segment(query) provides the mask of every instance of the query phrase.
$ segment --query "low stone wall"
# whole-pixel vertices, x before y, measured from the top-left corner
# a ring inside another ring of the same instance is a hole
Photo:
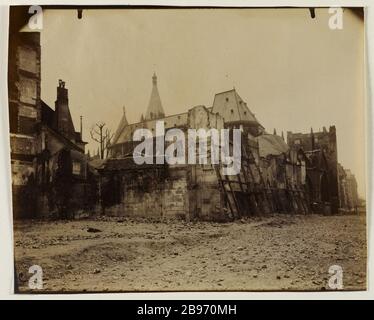
[[[160,180],[156,177],[150,177],[149,183],[143,181],[137,181],[132,175],[132,173],[121,173],[121,196],[118,203],[104,206],[104,213],[107,215],[117,216],[144,217],[152,219],[188,219],[189,209],[188,193],[187,172],[185,168],[170,170],[170,174],[165,178]],[[144,189],[144,184],[148,185]]]

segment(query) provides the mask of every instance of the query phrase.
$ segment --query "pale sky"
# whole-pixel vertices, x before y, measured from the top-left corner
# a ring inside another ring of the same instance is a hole
[[[104,121],[113,132],[117,128],[125,105],[128,122],[138,122],[142,113],[146,112],[152,86],[152,73],[157,72],[158,86],[165,113],[169,115],[184,112],[196,105],[212,106],[215,93],[235,88],[268,132],[278,131],[309,132],[312,126],[315,132],[325,126],[335,125],[337,129],[338,151],[339,162],[346,168],[350,168],[356,176],[360,195],[365,196],[365,177],[364,64],[364,26],[362,21],[348,10],[344,11],[343,30],[330,30],[328,24],[329,15],[327,9],[316,9],[316,19],[311,19],[309,9],[236,9],[122,10],[83,10],[83,18],[79,21],[76,10],[48,10],[44,12],[42,38],[42,99],[54,108],[58,79],[63,79],[69,91],[70,108],[75,126],[79,131],[79,115],[84,117],[84,139],[89,142],[88,147],[91,153],[97,150],[97,145],[90,140],[89,127],[98,121]]]

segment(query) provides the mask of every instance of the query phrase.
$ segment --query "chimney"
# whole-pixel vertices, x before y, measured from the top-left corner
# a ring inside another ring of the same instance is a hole
[[[56,130],[70,140],[74,141],[76,139],[76,135],[69,108],[68,95],[68,91],[65,87],[65,82],[60,79],[58,83],[57,92],[57,98],[55,102],[55,116],[54,125]]]
[[[83,141],[83,137],[82,124],[82,118],[84,117],[80,116],[80,136],[82,141]]]
[[[68,100],[68,91],[65,87],[65,81],[63,81],[60,79],[59,78],[59,83],[57,89],[57,101],[64,102],[66,103]]]

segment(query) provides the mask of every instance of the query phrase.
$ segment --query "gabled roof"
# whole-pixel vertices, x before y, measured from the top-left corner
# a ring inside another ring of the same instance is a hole
[[[55,111],[51,108],[42,100],[41,101],[41,117],[42,123],[54,129],[56,129],[55,126],[56,123],[55,118]]]
[[[213,113],[219,113],[225,120],[225,122],[235,122],[239,121],[244,122],[251,122],[256,123],[261,126],[253,113],[249,109],[247,105],[243,100],[238,94],[235,89],[215,94],[212,110]]]
[[[52,131],[58,136],[70,141],[73,140],[77,143],[79,142],[80,143],[87,144],[86,142],[82,141],[81,134],[80,132],[75,131],[69,135],[68,135],[64,132],[60,132],[60,131],[57,125],[57,118],[56,120],[57,115],[55,110],[54,110],[49,106],[42,100],[41,101],[41,122],[44,127],[46,127]]]
[[[117,129],[116,136],[118,131],[119,133],[118,137],[111,143],[111,147],[112,146],[130,141],[131,141],[135,130],[142,128],[151,130],[154,135],[156,132],[156,125],[157,121],[164,121],[165,129],[166,130],[173,128],[183,127],[187,126],[188,122],[188,113],[182,113],[180,114],[172,115],[167,117],[151,120],[146,120],[141,122],[125,125],[122,130]]]
[[[157,77],[155,73],[152,78],[152,90],[147,110],[145,116],[145,120],[149,120],[161,118],[165,117],[165,115],[158,90],[157,83]]]

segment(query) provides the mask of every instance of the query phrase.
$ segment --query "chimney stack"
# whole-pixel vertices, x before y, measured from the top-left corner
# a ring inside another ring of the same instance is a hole
[[[68,91],[65,87],[65,81],[63,81],[60,79],[59,78],[59,83],[57,89],[57,100],[61,102],[67,102],[68,100]]]
[[[80,116],[80,136],[82,141],[83,141],[83,137],[82,124],[82,118],[84,117]]]

